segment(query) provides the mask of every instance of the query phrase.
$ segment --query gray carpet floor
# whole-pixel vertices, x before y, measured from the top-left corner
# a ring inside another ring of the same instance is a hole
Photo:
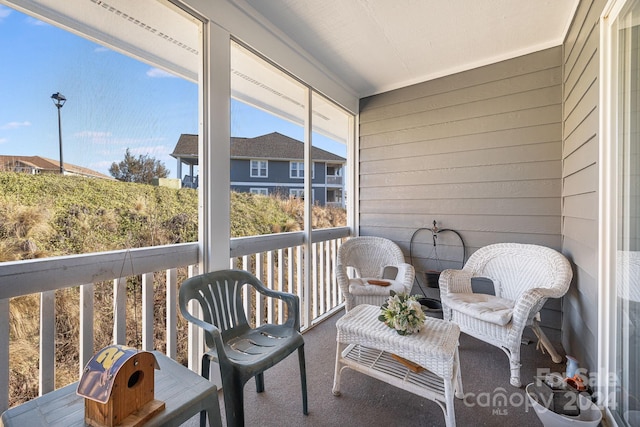
[[[257,394],[253,379],[244,387],[246,425],[259,427],[306,426],[444,426],[444,414],[436,403],[351,370],[344,370],[341,383],[341,396],[337,397],[332,394],[336,345],[335,336],[335,323],[345,312],[341,311],[304,333],[308,387],[309,415],[303,415],[297,354],[293,354],[279,364],[265,372],[265,392]],[[509,364],[507,356],[499,349],[463,334],[460,339],[460,356],[465,400],[455,400],[456,426],[542,426],[524,393],[524,388],[515,388],[509,384]],[[533,333],[527,330],[525,338],[531,339],[531,344],[523,345],[521,378],[524,385],[533,381],[537,368],[546,368],[553,372],[563,372],[566,365],[553,363],[550,357],[536,349]],[[224,401],[220,392],[220,404],[224,426]],[[561,351],[561,345],[550,336],[557,350]],[[188,425],[198,425],[194,417]]]

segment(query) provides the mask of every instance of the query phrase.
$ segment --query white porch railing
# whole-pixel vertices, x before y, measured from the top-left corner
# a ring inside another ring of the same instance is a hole
[[[10,371],[10,322],[9,307],[11,298],[34,294],[40,294],[40,328],[39,395],[54,390],[55,378],[56,335],[55,290],[79,287],[80,301],[79,373],[94,354],[94,292],[97,282],[111,282],[113,287],[113,344],[127,344],[127,278],[140,277],[141,289],[141,350],[154,350],[154,295],[156,288],[153,273],[160,273],[166,284],[165,293],[166,355],[176,359],[178,344],[178,316],[177,311],[178,269],[188,270],[179,277],[189,277],[197,273],[198,243],[182,244],[2,263],[0,267],[0,412],[4,411],[14,399],[10,399],[9,391]],[[309,275],[304,273],[305,241],[303,232],[287,233],[231,239],[230,266],[250,271],[260,278],[268,287],[297,294],[300,298],[302,329],[307,329],[339,308],[342,303],[342,296],[336,284],[334,271],[337,251],[343,239],[349,235],[349,228],[342,228],[313,231]],[[245,307],[253,314],[255,324],[284,320],[276,302],[245,294]],[[189,326],[187,356],[189,367],[197,371],[202,348],[201,332]]]
[[[342,186],[343,182],[343,177],[341,176],[335,176],[327,175],[326,178],[326,184],[331,185],[335,185]]]

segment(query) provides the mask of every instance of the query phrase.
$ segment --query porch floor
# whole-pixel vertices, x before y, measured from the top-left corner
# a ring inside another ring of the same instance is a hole
[[[263,427],[302,426],[324,427],[344,425],[355,426],[444,426],[444,415],[439,406],[435,403],[362,374],[348,369],[343,372],[341,383],[342,396],[336,397],[332,393],[336,345],[335,336],[335,323],[345,312],[341,311],[304,334],[308,384],[309,416],[303,416],[297,354],[295,353],[265,373],[265,392],[260,394],[255,393],[255,381],[249,381],[245,387],[245,409],[246,425]],[[457,426],[495,426],[516,425],[524,427],[542,425],[526,398],[523,387],[518,389],[509,384],[509,360],[501,350],[461,333],[460,352],[463,386],[467,398],[454,401]],[[564,372],[565,364],[554,364],[549,356],[536,350],[534,333],[527,329],[524,337],[531,339],[531,343],[522,347],[522,361],[521,380],[525,385],[533,380],[537,368],[549,368],[551,372]],[[560,343],[549,337],[560,354],[564,355]],[[224,426],[224,402],[220,392],[220,404]],[[197,417],[189,421],[189,425],[197,425]]]

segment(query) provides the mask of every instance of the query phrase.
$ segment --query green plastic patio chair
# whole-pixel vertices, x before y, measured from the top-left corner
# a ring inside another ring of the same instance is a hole
[[[303,413],[308,415],[306,374],[303,337],[300,332],[299,298],[295,295],[276,291],[269,289],[258,279],[250,273],[242,270],[222,270],[193,277],[184,281],[179,290],[179,304],[182,315],[190,322],[204,329],[206,343],[209,349],[202,357],[202,375],[208,380],[211,360],[219,363],[226,414],[227,426],[244,426],[243,391],[245,383],[255,376],[257,393],[264,392],[264,371],[278,363],[297,349],[299,362],[302,389]],[[264,295],[282,300],[286,309],[286,322],[282,324],[265,324],[253,329],[248,323],[242,301],[242,288],[246,285],[251,286]],[[203,315],[202,319],[194,317],[187,309],[189,301],[195,299],[199,303]],[[201,414],[201,426],[204,426],[206,415]]]

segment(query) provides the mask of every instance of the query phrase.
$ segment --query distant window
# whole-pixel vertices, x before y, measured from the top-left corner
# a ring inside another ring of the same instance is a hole
[[[330,189],[332,190],[327,190],[327,197],[326,201],[329,203],[341,203],[342,201],[342,190],[336,189]]]
[[[290,162],[290,178],[304,178],[304,163],[302,162],[292,162],[294,161]]]
[[[268,161],[260,160],[251,160],[251,171],[250,176],[253,177],[267,177],[268,175]]]
[[[294,198],[304,199],[304,189],[290,189],[290,196]]]
[[[290,162],[290,178],[300,178],[300,179],[304,178],[304,162],[297,162],[294,161]],[[312,167],[312,180],[314,177],[314,167]],[[312,164],[315,165],[315,163]]]
[[[268,196],[268,189],[266,188],[250,188],[250,193],[255,194]]]

